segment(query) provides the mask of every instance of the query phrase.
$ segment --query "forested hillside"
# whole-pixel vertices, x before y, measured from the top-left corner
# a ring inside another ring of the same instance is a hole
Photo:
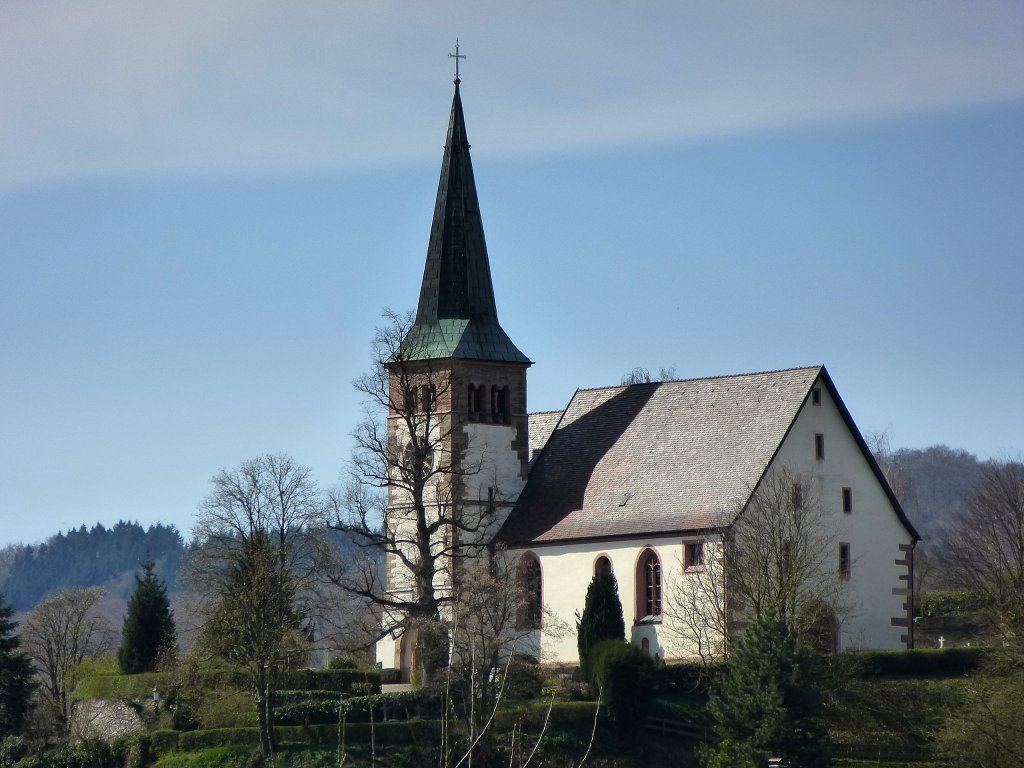
[[[908,516],[930,548],[939,545],[944,527],[961,507],[979,480],[983,465],[972,453],[943,446],[934,446],[924,449],[904,449],[889,451],[884,443],[873,445],[876,457]]]
[[[105,586],[113,597],[126,598],[135,585],[131,575],[136,573],[142,561],[151,560],[156,564],[156,571],[172,591],[177,586],[178,574],[184,555],[184,541],[175,526],[158,524],[145,528],[135,522],[120,521],[109,529],[98,523],[89,529],[85,526],[56,534],[40,544],[7,546],[0,553],[0,593],[19,611],[29,610],[47,595],[60,588]]]

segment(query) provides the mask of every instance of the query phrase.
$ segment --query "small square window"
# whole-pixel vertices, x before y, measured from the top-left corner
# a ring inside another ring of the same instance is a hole
[[[820,388],[816,388],[812,389],[811,396],[811,401],[813,405],[817,406],[821,406],[821,392]]]
[[[842,579],[849,579],[851,574],[850,545],[846,543],[841,543],[839,546],[839,573]]]
[[[844,513],[852,513],[852,489],[848,487],[844,487],[842,490],[842,504]]]
[[[698,541],[685,544],[685,568],[690,569],[702,568],[705,564],[704,555],[704,542]]]
[[[815,435],[815,455],[817,460],[824,460],[824,454],[825,438],[823,434],[819,433]]]

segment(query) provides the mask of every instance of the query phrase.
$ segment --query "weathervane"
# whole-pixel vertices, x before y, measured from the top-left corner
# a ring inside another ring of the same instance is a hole
[[[456,66],[455,73],[455,82],[456,84],[460,83],[459,59],[465,59],[467,56],[459,54],[459,41],[457,37],[455,49],[455,53],[449,53],[448,58],[454,58]]]

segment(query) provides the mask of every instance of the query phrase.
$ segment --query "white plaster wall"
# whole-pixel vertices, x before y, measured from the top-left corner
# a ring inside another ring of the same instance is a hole
[[[545,611],[541,641],[541,662],[578,663],[576,615],[583,611],[587,589],[594,574],[595,562],[602,555],[609,558],[618,583],[626,627],[627,639],[639,646],[644,638],[648,639],[651,653],[663,658],[677,658],[692,655],[696,649],[681,644],[678,631],[668,611],[669,589],[675,585],[684,584],[689,576],[683,572],[683,548],[685,541],[702,540],[697,537],[675,536],[649,539],[635,539],[616,542],[582,542],[569,545],[546,546],[517,550],[510,553],[514,558],[530,550],[540,559],[542,579],[542,598]],[[641,553],[648,548],[653,549],[661,559],[664,609],[662,621],[654,623],[636,623],[636,569]]]
[[[835,527],[836,540],[831,577],[838,578],[839,566],[838,542],[850,543],[851,577],[844,585],[843,600],[848,606],[847,615],[838,617],[841,623],[840,643],[843,649],[854,648],[894,649],[906,647],[901,638],[908,630],[891,624],[891,618],[905,616],[904,603],[907,597],[892,592],[908,585],[898,578],[907,569],[894,563],[904,557],[898,545],[911,543],[911,537],[902,524],[825,386],[820,383],[821,406],[806,402],[776,457],[774,466],[784,466],[794,473],[811,479],[826,512],[825,519]],[[852,513],[844,513],[842,506],[842,487],[852,488]],[[825,435],[824,458],[818,461],[815,456],[815,434]]]

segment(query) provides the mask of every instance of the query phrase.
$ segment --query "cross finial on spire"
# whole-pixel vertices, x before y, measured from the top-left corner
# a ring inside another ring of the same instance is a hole
[[[459,53],[459,41],[457,37],[455,49],[455,53],[449,53],[448,58],[454,58],[456,67],[455,72],[455,84],[459,84],[460,82],[459,60],[467,57]]]

